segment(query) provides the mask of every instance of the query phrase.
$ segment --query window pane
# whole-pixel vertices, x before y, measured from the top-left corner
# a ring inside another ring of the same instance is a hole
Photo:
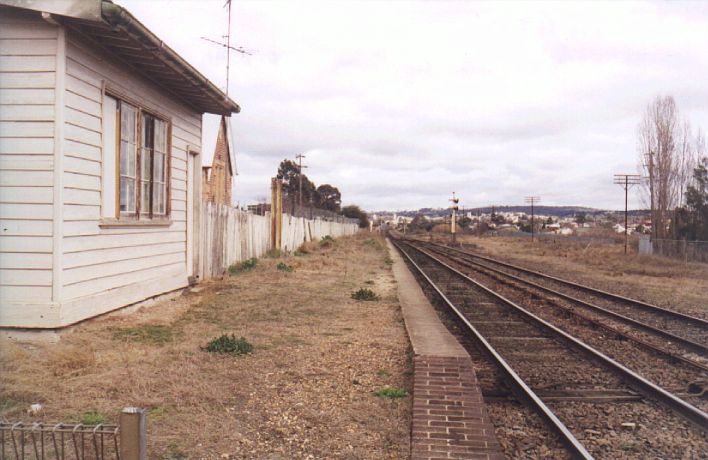
[[[120,105],[121,109],[121,139],[134,144],[136,140],[136,114],[137,116],[136,108],[122,101]]]
[[[120,212],[135,212],[135,180],[130,178],[125,177],[121,177],[120,182]]]
[[[149,181],[141,181],[141,213],[149,214],[150,210],[150,185]]]
[[[135,145],[130,144],[124,141],[121,141],[120,146],[120,175],[125,176],[135,177],[136,173],[135,169],[136,161],[136,152]]]
[[[149,181],[152,176],[152,171],[151,162],[152,152],[148,149],[144,149],[141,154],[141,180]]]
[[[156,150],[154,154],[153,169],[153,174],[152,176],[154,181],[164,182],[165,160],[165,155],[161,153],[157,153]]]
[[[164,184],[155,183],[153,190],[153,198],[154,214],[165,214],[165,195]]]
[[[143,113],[142,136],[142,143],[143,147],[152,149],[154,146],[154,124],[155,118],[148,114]]]
[[[154,129],[155,133],[155,139],[154,146],[155,150],[161,152],[165,153],[167,148],[167,124],[160,120],[155,119],[155,125]]]

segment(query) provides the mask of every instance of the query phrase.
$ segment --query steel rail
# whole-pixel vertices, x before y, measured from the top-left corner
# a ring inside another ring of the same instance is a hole
[[[638,374],[594,348],[539,317],[501,295],[481,284],[420,248],[416,248],[408,242],[408,246],[431,259],[444,268],[489,294],[536,324],[596,359],[607,368],[614,372],[649,398],[660,401],[671,410],[697,425],[701,430],[708,431],[708,414],[681,399]]]
[[[464,315],[445,295],[412,258],[394,241],[397,248],[406,258],[409,262],[436,292],[444,302],[455,314],[491,358],[496,366],[500,368],[522,399],[528,401],[533,408],[553,429],[572,453],[574,457],[589,460],[594,458],[552,411],[535,393],[481,334],[469,321]]]
[[[708,347],[693,341],[658,328],[613,311],[593,304],[556,290],[487,265],[473,261],[464,261],[458,260],[457,262],[470,268],[475,269],[472,265],[494,272],[514,280],[518,282],[526,284],[540,290],[580,305],[641,329],[682,344],[694,351],[704,354],[708,354]],[[667,354],[673,358],[681,360],[689,364],[708,371],[708,366],[661,349],[654,349]],[[645,345],[648,343],[629,336],[610,327],[614,332],[618,332],[622,335]],[[440,246],[446,250],[454,251],[454,249]],[[460,252],[465,255],[470,255],[464,252]],[[604,324],[603,327],[609,327]]]
[[[646,310],[650,310],[660,314],[681,319],[687,322],[704,327],[708,333],[708,321],[700,318],[669,309],[661,307],[638,300],[619,295],[578,283],[560,278],[540,272],[488,257],[453,248],[448,249],[494,263],[513,269],[528,273],[556,281],[563,284],[600,296],[614,300],[632,304]],[[428,244],[447,247],[438,243],[426,242]]]

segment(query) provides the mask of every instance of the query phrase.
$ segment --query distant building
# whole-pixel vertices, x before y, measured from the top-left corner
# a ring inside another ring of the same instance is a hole
[[[236,173],[235,162],[235,153],[233,147],[233,138],[231,134],[230,121],[230,117],[222,116],[220,122],[214,154],[211,166],[202,166],[202,196],[204,201],[213,203],[230,205],[232,202],[232,191],[233,177]]]

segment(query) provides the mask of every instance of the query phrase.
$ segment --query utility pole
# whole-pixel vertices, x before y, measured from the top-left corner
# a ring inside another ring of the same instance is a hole
[[[534,240],[535,231],[534,214],[534,205],[540,201],[540,197],[536,196],[526,196],[525,199],[525,203],[530,204],[531,204],[531,231],[532,243]]]
[[[451,225],[452,243],[453,247],[456,243],[456,217],[458,209],[459,198],[456,198],[454,190],[452,193],[452,199],[448,200],[453,203],[452,208]]]
[[[302,159],[306,157],[305,155],[301,154],[297,154],[296,157],[299,167],[299,194],[298,192],[299,204],[300,208],[302,208],[302,171],[303,167],[308,167],[302,165]]]
[[[624,230],[625,238],[624,251],[625,255],[627,254],[628,240],[628,191],[631,186],[641,184],[641,176],[634,174],[614,174],[614,184],[620,185],[625,191],[625,209]]]

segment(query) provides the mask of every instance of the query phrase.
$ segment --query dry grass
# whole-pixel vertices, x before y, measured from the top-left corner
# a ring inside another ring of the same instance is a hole
[[[3,383],[0,393],[0,417],[28,420],[25,411],[34,402],[44,403],[43,420],[77,421],[87,412],[95,412],[114,422],[121,407],[132,405],[149,408],[148,441],[151,458],[317,458],[404,458],[408,455],[410,397],[387,401],[372,394],[385,385],[410,390],[409,352],[386,252],[364,244],[368,236],[338,239],[330,248],[308,247],[308,255],[283,259],[262,259],[254,270],[204,285],[204,292],[188,294],[129,315],[114,315],[78,326],[57,344],[4,344],[0,361]],[[209,340],[224,333],[246,337],[255,347],[253,354],[239,356],[213,355],[200,350]],[[352,291],[364,287],[372,288],[383,297],[377,302],[357,302],[349,298]],[[295,268],[292,273],[278,271],[275,266],[283,260]]]
[[[463,241],[476,246],[490,255],[494,256],[561,277],[587,283],[595,287],[708,318],[708,264],[688,263],[665,258],[639,255],[631,251],[625,257],[623,245],[615,244],[582,243],[560,239],[549,239],[532,242],[527,239],[505,238],[479,238],[464,236]]]

